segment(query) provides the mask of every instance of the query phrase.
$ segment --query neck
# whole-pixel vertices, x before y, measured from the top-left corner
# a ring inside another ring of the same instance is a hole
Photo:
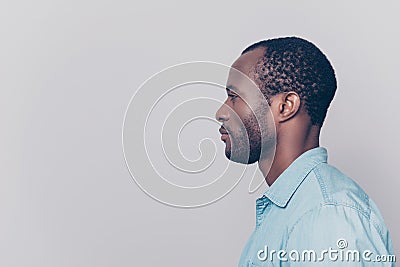
[[[306,151],[319,146],[319,139],[320,127],[316,126],[311,126],[304,129],[296,127],[296,131],[290,130],[283,131],[283,134],[277,135],[277,143],[274,158],[267,158],[263,159],[258,162],[260,170],[263,174],[268,185],[271,186],[283,171],[299,156]]]

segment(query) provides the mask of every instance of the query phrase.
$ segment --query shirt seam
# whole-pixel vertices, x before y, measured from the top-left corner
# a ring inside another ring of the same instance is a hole
[[[327,187],[323,180],[319,170],[319,166],[318,165],[312,170],[315,175],[320,186],[320,188],[324,201],[323,205],[331,205],[347,207],[351,208],[357,211],[365,216],[368,221],[372,224],[380,236],[383,241],[384,239],[384,235],[381,228],[377,222],[371,217],[371,208],[369,203],[369,199],[368,195],[364,193],[364,198],[368,206],[367,210],[361,209],[361,207],[342,202],[335,201],[331,198],[329,196],[327,191]]]
[[[385,240],[382,233],[380,228],[376,223],[376,222],[371,220],[371,216],[368,215],[368,213],[361,210],[358,207],[350,205],[349,204],[336,202],[337,203],[321,203],[319,206],[311,208],[311,209],[303,213],[303,214],[292,226],[288,232],[287,239],[286,237],[285,244],[285,249],[287,249],[288,242],[290,238],[290,236],[295,229],[296,227],[303,219],[305,217],[309,214],[317,210],[319,210],[325,207],[332,206],[340,207],[349,208],[355,211],[359,214],[360,214],[367,219],[367,220],[374,228],[378,233],[382,241],[384,241]]]

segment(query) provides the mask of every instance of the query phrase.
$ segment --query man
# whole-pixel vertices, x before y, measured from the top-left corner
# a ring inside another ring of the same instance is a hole
[[[227,87],[228,98],[216,114],[216,119],[223,124],[220,129],[222,135],[221,139],[226,143],[225,154],[230,160],[247,164],[258,162],[269,188],[256,203],[256,226],[242,253],[239,266],[306,266],[318,264],[322,266],[394,266],[394,257],[390,238],[382,217],[375,204],[357,184],[334,167],[327,163],[327,150],[319,145],[319,135],[329,106],[335,93],[337,85],[334,70],[325,55],[313,44],[296,36],[262,41],[249,46],[233,64],[228,78]],[[258,89],[253,91],[251,83]]]

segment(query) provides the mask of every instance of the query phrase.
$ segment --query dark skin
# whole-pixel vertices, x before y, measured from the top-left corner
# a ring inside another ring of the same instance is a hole
[[[320,126],[312,125],[310,118],[303,106],[299,96],[295,91],[280,93],[269,98],[270,100],[270,114],[273,118],[276,134],[276,149],[274,154],[272,150],[261,155],[257,160],[260,169],[263,174],[268,185],[271,186],[283,171],[299,156],[304,152],[308,150],[319,146]],[[246,123],[246,118],[252,118],[253,111],[257,108],[250,106],[245,100],[251,99],[252,90],[245,90],[249,88],[245,83],[244,79],[230,72],[227,84],[227,88],[228,98],[216,113],[216,119],[223,124],[220,133],[225,133],[225,128],[229,130],[229,134],[222,134],[222,138],[226,144],[226,154],[228,157],[231,145],[231,134],[233,135],[239,131],[239,120],[245,123],[246,129],[250,137],[255,130],[251,123]],[[262,57],[265,51],[264,48],[257,48],[242,55],[233,63],[232,67],[245,75],[254,82],[251,74],[257,61]],[[239,89],[240,93],[236,92],[233,88]],[[250,146],[250,150],[256,148]]]

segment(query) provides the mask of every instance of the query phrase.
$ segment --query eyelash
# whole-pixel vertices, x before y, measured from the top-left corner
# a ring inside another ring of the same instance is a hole
[[[228,94],[228,97],[230,97],[232,102],[234,102],[234,100],[239,96],[236,95]]]

